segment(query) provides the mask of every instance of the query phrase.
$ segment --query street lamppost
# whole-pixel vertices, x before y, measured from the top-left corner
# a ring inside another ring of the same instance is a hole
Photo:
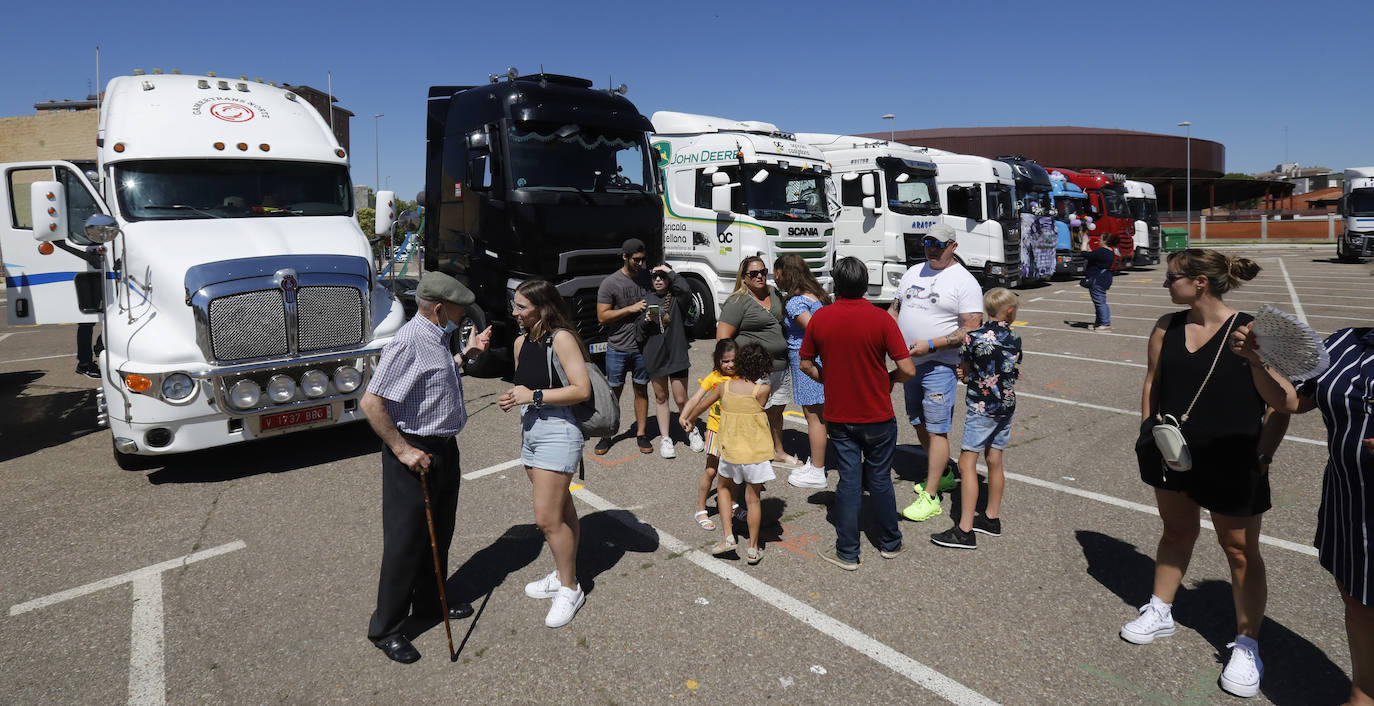
[[[380,187],[380,166],[379,143],[379,119],[385,114],[374,114],[374,164],[376,171],[374,177],[374,199],[375,193]]]
[[[890,141],[895,142],[895,131],[894,127],[895,123],[895,114],[888,113],[880,117],[883,119],[889,121],[890,137]]]
[[[1186,206],[1187,212],[1186,217],[1187,229],[1186,242],[1191,246],[1191,170],[1190,121],[1182,121],[1176,125],[1185,127],[1186,133],[1185,145],[1186,157]]]

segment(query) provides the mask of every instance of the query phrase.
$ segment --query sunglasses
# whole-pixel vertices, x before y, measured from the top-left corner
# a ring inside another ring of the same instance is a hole
[[[922,246],[930,248],[943,249],[949,246],[953,241],[946,242],[933,237],[927,236],[922,239]]]
[[[646,259],[645,256],[641,256],[637,257],[632,257],[628,259],[633,262],[637,264],[644,264]]]
[[[1180,279],[1189,278],[1188,274],[1181,272],[1166,271],[1165,276],[1165,281],[1168,285]]]
[[[745,273],[746,276],[751,278],[756,277],[767,277],[768,269],[760,269],[758,270],[747,270]]]

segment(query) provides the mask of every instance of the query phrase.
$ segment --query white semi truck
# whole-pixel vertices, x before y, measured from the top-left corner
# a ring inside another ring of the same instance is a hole
[[[957,259],[987,287],[1001,286],[1013,288],[1021,284],[1020,259],[1021,255],[1020,214],[1016,211],[1014,181],[1011,169],[1006,163],[978,156],[959,154],[932,148],[923,148],[928,157],[937,167],[936,179],[942,208],[941,221],[955,229],[958,243]]]
[[[68,161],[1,164],[0,206],[8,217],[0,231],[5,266],[8,320],[11,325],[100,322],[104,334],[97,418],[111,428],[115,459],[125,468],[148,466],[157,457],[363,419],[357,405],[381,348],[405,321],[400,304],[376,282],[369,244],[355,219],[347,155],[317,111],[291,91],[262,83],[205,76],[155,74],[117,77],[108,83],[98,125],[96,171],[86,174]]]
[[[1127,203],[1134,220],[1134,252],[1132,264],[1136,266],[1158,264],[1161,256],[1162,232],[1158,216],[1157,194],[1154,186],[1147,182],[1126,179],[1125,183]]]
[[[650,117],[655,131],[649,140],[658,151],[664,189],[664,252],[666,261],[689,281],[693,292],[693,335],[699,338],[713,337],[720,306],[733,290],[741,259],[754,255],[762,257],[771,271],[776,258],[791,253],[800,254],[823,283],[828,283],[835,252],[835,229],[826,188],[830,170],[821,151],[770,124],[659,110]]]
[[[862,137],[816,133],[797,133],[797,139],[820,149],[829,163],[838,188],[841,209],[836,221],[836,257],[854,256],[863,261],[868,269],[868,299],[876,303],[886,303],[894,300],[897,284],[915,258],[923,257],[922,239],[939,218],[941,209],[936,180],[936,166],[924,151],[901,143]]]
[[[1359,258],[1374,255],[1374,167],[1356,167],[1344,170],[1343,193],[1340,204],[1340,213],[1343,223],[1342,233],[1337,240],[1337,258],[1343,261],[1353,261]]]

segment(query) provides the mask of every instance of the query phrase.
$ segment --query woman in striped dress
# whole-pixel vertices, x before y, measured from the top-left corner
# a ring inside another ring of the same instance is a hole
[[[1334,576],[1345,610],[1345,618],[1352,663],[1351,695],[1348,704],[1374,705],[1374,328],[1347,328],[1332,333],[1325,343],[1332,364],[1324,373],[1295,387],[1272,369],[1267,376],[1255,375],[1259,393],[1277,410],[1300,413],[1319,408],[1328,433],[1328,460],[1325,468],[1315,541],[1321,565]],[[1262,366],[1249,325],[1232,334],[1232,349],[1257,369]]]

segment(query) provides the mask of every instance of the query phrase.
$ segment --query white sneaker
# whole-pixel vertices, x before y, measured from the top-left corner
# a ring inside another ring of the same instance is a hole
[[[689,434],[689,443],[690,447],[693,452],[700,453],[705,450],[705,443],[699,431],[694,427]]]
[[[672,459],[676,457],[673,441],[669,438],[665,437],[660,440],[660,455],[666,459]]]
[[[1258,654],[1257,643],[1249,639],[1244,643],[1238,641],[1227,644],[1233,651],[1220,677],[1220,686],[1225,691],[1239,697],[1252,697],[1258,694],[1263,671],[1263,664]]]
[[[1119,632],[1122,639],[1135,644],[1148,644],[1159,638],[1173,635],[1175,630],[1175,624],[1172,618],[1170,608],[1161,604],[1152,601],[1139,609],[1140,616],[1123,626]]]
[[[557,595],[561,584],[558,574],[556,569],[546,576],[536,581],[526,584],[525,589],[526,595],[532,598],[539,599],[544,599],[551,598]]]
[[[790,473],[787,480],[792,486],[803,488],[816,488],[823,489],[827,487],[825,472],[808,463]]]
[[[545,620],[545,625],[550,628],[562,627],[570,622],[585,602],[585,593],[579,587],[573,590],[560,585]]]

